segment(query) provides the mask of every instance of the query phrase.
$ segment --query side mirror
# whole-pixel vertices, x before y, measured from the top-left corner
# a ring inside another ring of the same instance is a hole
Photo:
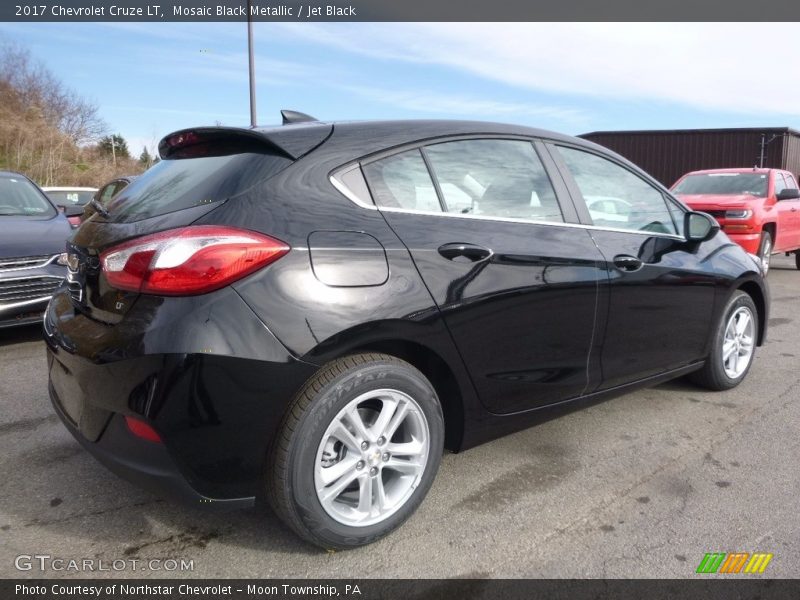
[[[711,216],[705,213],[699,212],[688,212],[685,214],[684,227],[684,232],[687,241],[694,242],[701,242],[713,238],[720,229],[719,223]]]
[[[800,198],[800,189],[792,188],[786,188],[777,194],[777,201],[797,199]]]

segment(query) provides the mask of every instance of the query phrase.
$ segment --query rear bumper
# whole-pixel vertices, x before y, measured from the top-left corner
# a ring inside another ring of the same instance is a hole
[[[260,493],[264,459],[290,400],[317,367],[294,359],[230,288],[198,298],[141,298],[117,325],[99,322],[75,310],[67,293],[56,293],[44,317],[44,336],[47,343],[50,392],[56,411],[79,442],[113,472],[148,489],[204,507],[247,506]],[[134,436],[126,426],[124,416],[133,416],[150,424],[159,434],[164,444],[156,444]]]
[[[177,500],[186,504],[213,510],[230,510],[254,506],[255,497],[216,499],[203,495],[193,488],[179,470],[163,444],[159,444],[139,439],[132,434],[126,426],[122,415],[116,414],[111,417],[97,442],[88,441],[66,414],[52,385],[49,388],[51,401],[56,412],[64,425],[78,442],[103,465],[119,477],[158,495]]]

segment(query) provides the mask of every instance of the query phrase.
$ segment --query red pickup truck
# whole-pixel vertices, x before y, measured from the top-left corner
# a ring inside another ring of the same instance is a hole
[[[708,213],[717,219],[725,233],[747,251],[759,257],[766,273],[769,268],[771,254],[783,252],[794,255],[798,269],[800,269],[800,192],[795,175],[785,170],[761,168],[737,168],[695,171],[686,174],[672,186],[671,191],[692,209]]]

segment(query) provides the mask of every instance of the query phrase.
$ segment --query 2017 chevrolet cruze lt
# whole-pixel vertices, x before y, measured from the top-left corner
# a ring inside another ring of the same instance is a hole
[[[646,174],[617,155],[583,140],[525,127],[485,123],[420,121],[329,124],[287,113],[285,126],[258,129],[202,128],[174,132],[159,143],[162,160],[80,227],[69,241],[68,281],[52,300],[44,318],[52,403],[68,429],[95,457],[121,476],[207,508],[247,506],[265,495],[277,514],[304,539],[330,549],[370,543],[396,528],[418,508],[437,473],[443,449],[461,450],[588,403],[686,374],[710,389],[725,390],[742,382],[765,335],[769,300],[758,262],[726,237],[709,215],[691,212]]]

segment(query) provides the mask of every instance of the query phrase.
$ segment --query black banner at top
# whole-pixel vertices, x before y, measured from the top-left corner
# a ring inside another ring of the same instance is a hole
[[[629,0],[249,0],[125,0],[4,0],[0,5],[0,21],[37,22],[71,22],[104,21],[108,22],[245,21],[249,17],[255,21],[331,21],[394,22],[556,22],[560,21],[683,22],[776,22],[797,21],[800,17],[797,0]]]

